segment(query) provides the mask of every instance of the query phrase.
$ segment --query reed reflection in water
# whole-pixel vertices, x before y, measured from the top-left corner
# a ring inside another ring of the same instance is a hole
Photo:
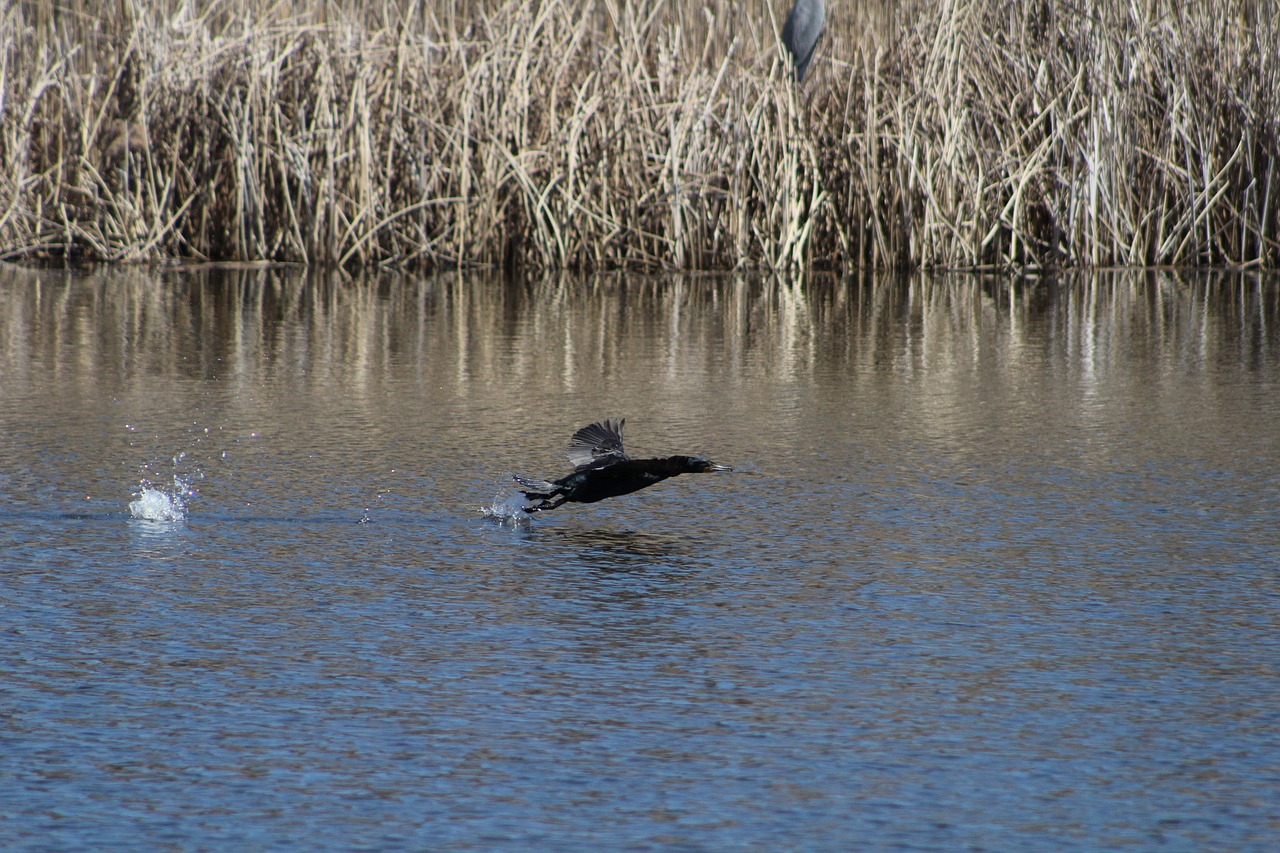
[[[962,278],[781,283],[734,277],[555,279],[514,283],[469,276],[356,280],[276,270],[37,272],[0,268],[0,565],[0,612],[7,613],[5,841],[20,846],[430,847],[435,849],[808,848],[1048,849],[1062,846],[1268,849],[1275,824],[1280,593],[1280,302],[1273,279],[1145,274],[1044,281]],[[598,505],[564,507],[515,530],[485,522],[478,508],[513,491],[508,474],[567,471],[561,451],[572,430],[602,416],[626,416],[632,454],[705,453],[736,473],[678,480]],[[129,510],[146,489],[183,501],[181,520],[146,520]]]

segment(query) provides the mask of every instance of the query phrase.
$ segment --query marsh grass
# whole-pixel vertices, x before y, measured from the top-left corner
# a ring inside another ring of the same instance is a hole
[[[0,257],[15,259],[59,256],[119,261],[175,258],[301,261],[315,264],[569,268],[658,268],[1159,265],[1275,266],[1280,245],[1280,68],[1280,5],[1249,0],[1106,0],[1080,5],[1045,0],[836,3],[804,87],[792,86],[776,38],[789,2],[680,4],[658,0],[398,0],[313,4],[266,0],[65,0],[10,3],[0,17]]]

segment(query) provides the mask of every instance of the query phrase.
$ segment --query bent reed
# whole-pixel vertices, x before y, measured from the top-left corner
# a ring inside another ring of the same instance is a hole
[[[777,34],[792,0],[682,4],[661,0],[389,0],[301,5],[272,0],[27,0],[0,11],[0,258],[273,260],[352,266],[725,269],[751,267],[1049,267],[1119,265],[1227,265],[1274,268],[1280,253],[1280,4],[1258,0],[1106,0],[1077,4],[1047,0],[874,0],[831,3],[827,27],[802,87],[794,86]]]

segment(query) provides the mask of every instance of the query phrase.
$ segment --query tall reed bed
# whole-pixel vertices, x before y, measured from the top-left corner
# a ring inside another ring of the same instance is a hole
[[[776,37],[790,2],[684,4],[661,0],[397,0],[293,5],[276,0],[67,0],[10,3],[0,18],[0,257],[263,259],[349,265],[716,268],[816,266],[1055,266],[1131,264],[1222,264],[1274,267],[1280,252],[1280,5],[1254,0],[1105,0],[1079,5],[1039,0],[831,3],[828,28],[803,88],[792,85]]]

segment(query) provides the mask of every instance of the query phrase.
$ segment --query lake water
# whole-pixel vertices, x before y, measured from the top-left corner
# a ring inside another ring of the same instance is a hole
[[[0,281],[0,840],[7,849],[851,850],[1272,850],[1280,831],[1280,297],[1276,280],[1143,274],[1047,281],[966,278],[780,283],[741,278],[569,279],[512,283],[485,277],[350,279],[275,270],[32,272],[5,267]],[[624,417],[632,455],[704,454],[735,473],[684,476],[630,496],[523,518],[487,518],[482,509],[510,506],[513,473],[562,476],[570,433],[604,416]]]

